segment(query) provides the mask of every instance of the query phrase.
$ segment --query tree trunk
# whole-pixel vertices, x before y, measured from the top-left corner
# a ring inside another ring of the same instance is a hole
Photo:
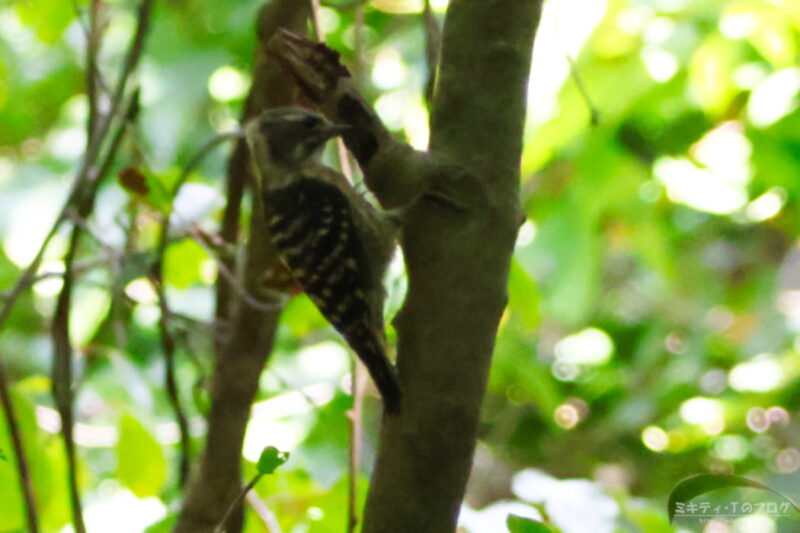
[[[175,533],[200,533],[213,531],[241,491],[241,451],[252,402],[258,387],[260,376],[272,347],[279,316],[279,309],[272,312],[253,308],[236,295],[224,278],[220,277],[217,292],[217,327],[216,358],[210,393],[211,399],[205,450],[188,485]],[[267,56],[265,46],[270,37],[281,27],[299,29],[305,27],[309,11],[308,3],[294,0],[277,0],[266,5],[259,16],[258,27],[259,44],[256,54],[253,85],[245,107],[243,122],[266,108],[291,105],[293,92],[290,84],[275,61]],[[251,295],[258,297],[263,291],[263,273],[279,261],[275,252],[269,245],[259,205],[254,203],[245,252],[242,286]],[[252,180],[249,155],[245,142],[239,141],[229,163],[227,179],[227,203],[221,233],[226,242],[235,243],[239,233],[240,206],[244,190]],[[229,522],[228,532],[241,531],[243,518],[241,506]],[[235,265],[227,264],[230,271],[236,271]]]
[[[439,79],[432,110],[430,156],[442,163],[444,175],[438,178],[465,209],[460,209],[424,198],[408,213],[401,242],[409,276],[409,295],[396,321],[398,333],[398,362],[404,401],[400,417],[384,416],[378,454],[366,506],[363,533],[407,532],[434,533],[454,531],[471,464],[482,401],[497,328],[506,300],[507,275],[516,236],[522,217],[518,204],[519,170],[529,68],[533,40],[541,9],[541,0],[460,0],[451,3],[445,22]]]

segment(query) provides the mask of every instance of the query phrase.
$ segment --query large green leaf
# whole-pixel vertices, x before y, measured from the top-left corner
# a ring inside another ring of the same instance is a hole
[[[12,400],[33,486],[38,515],[42,526],[50,530],[60,529],[69,519],[69,507],[66,489],[66,463],[61,439],[44,437],[40,432],[37,425],[34,405],[30,396],[30,389],[38,388],[38,380],[27,379],[15,384],[11,392]],[[0,447],[5,453],[7,461],[0,461],[0,493],[4,497],[0,519],[0,531],[11,531],[23,528],[25,517],[16,464],[17,459],[12,446],[5,416],[0,416]]]
[[[24,503],[20,489],[19,480],[17,473],[16,458],[13,451],[5,417],[0,416],[0,448],[3,454],[4,460],[0,461],[0,492],[3,496],[3,510],[0,514],[0,531],[11,531],[23,529],[25,513]]]
[[[699,496],[726,488],[753,488],[769,492],[778,496],[787,502],[800,514],[800,507],[784,494],[762,483],[740,476],[716,474],[701,474],[683,480],[675,487],[670,495],[668,505],[668,513],[670,521],[674,519],[679,503],[685,503]]]
[[[161,446],[151,433],[133,416],[127,414],[122,416],[119,426],[119,438],[116,449],[118,462],[117,475],[120,482],[140,498],[157,495],[165,481],[167,464]]]
[[[553,533],[553,529],[542,523],[531,519],[512,514],[508,515],[506,523],[510,533]]]
[[[15,2],[16,12],[21,22],[33,29],[40,40],[49,43],[54,43],[60,39],[64,31],[73,19],[75,15],[74,3],[63,1],[33,0],[27,0],[23,2]]]
[[[209,259],[209,255],[199,244],[192,240],[185,239],[170,246],[167,250],[165,256],[164,275],[165,281],[179,288],[184,289],[189,287],[193,283],[201,280],[201,267],[204,261]]]

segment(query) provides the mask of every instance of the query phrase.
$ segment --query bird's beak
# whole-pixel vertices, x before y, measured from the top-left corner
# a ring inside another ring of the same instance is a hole
[[[323,134],[327,140],[328,139],[345,134],[346,133],[354,130],[356,128],[354,126],[346,124],[330,124],[323,130]]]

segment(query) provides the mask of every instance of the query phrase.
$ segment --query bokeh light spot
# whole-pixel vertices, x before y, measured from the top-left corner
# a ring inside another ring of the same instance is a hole
[[[588,328],[562,339],[555,345],[555,352],[557,360],[565,363],[591,365],[602,365],[609,360],[614,350],[613,340],[603,331],[596,328]]]
[[[213,99],[223,103],[242,98],[248,91],[250,84],[250,79],[242,72],[228,65],[218,68],[210,77],[208,83],[208,90]]]
[[[742,392],[748,391],[753,392],[767,392],[775,389],[783,380],[783,371],[779,363],[769,354],[762,354],[751,360],[734,366],[729,375],[729,384],[736,390]]]
[[[656,426],[649,426],[642,431],[641,438],[645,446],[649,449],[656,452],[661,452],[665,450],[669,444],[669,435],[662,429]]]

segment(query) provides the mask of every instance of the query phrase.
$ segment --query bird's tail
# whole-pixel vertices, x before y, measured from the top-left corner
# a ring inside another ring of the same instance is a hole
[[[386,411],[390,413],[396,413],[400,410],[401,395],[399,383],[395,369],[386,355],[384,347],[374,332],[364,323],[352,329],[345,337],[348,342],[368,369],[372,379],[383,398]]]

